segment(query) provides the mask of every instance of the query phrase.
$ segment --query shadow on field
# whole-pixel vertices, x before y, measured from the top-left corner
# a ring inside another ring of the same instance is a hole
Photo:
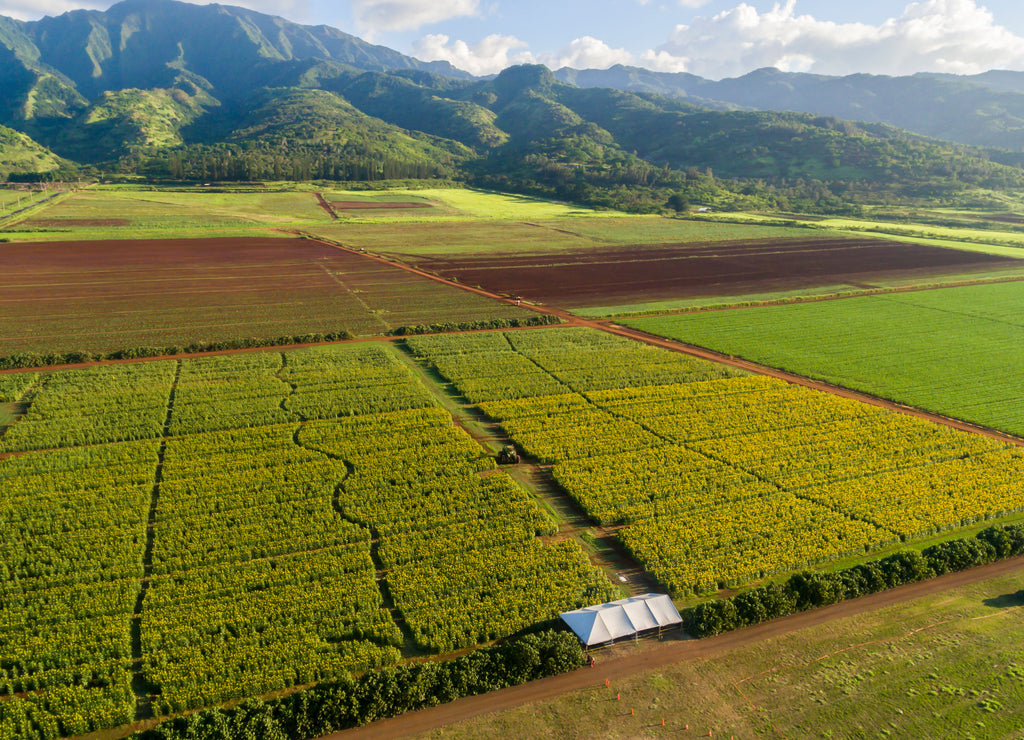
[[[1010,594],[1004,594],[991,598],[986,599],[982,602],[987,606],[1003,609],[1020,606],[1024,606],[1024,589]]]

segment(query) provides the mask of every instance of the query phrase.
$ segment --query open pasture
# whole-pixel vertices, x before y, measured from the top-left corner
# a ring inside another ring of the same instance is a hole
[[[772,239],[594,248],[551,254],[508,254],[496,256],[437,255],[416,260],[417,265],[465,283],[508,295],[518,295],[532,302],[570,308],[643,303],[685,298],[780,292],[828,286],[865,289],[896,276],[926,280],[930,275],[1019,265],[1018,261],[995,256],[873,239],[806,238],[798,239]]]
[[[632,319],[622,322],[637,329],[691,343],[1014,434],[1024,436],[1024,358],[1019,350],[1024,343],[1024,282],[1011,282],[884,295],[859,297],[833,301]]]
[[[191,342],[345,331],[358,335],[375,335],[403,325],[484,320],[532,315],[521,309],[500,304],[310,240],[256,237],[233,239],[183,239],[0,244],[0,271],[6,278],[0,294],[0,354],[77,350],[106,351],[129,347],[186,345]]]

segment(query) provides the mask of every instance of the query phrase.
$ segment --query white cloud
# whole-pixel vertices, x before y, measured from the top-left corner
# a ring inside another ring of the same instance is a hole
[[[447,61],[454,66],[477,76],[494,74],[511,65],[535,62],[534,56],[527,51],[512,53],[514,50],[526,48],[527,44],[512,36],[490,35],[472,47],[460,40],[451,41],[449,36],[442,34],[431,34],[420,39],[413,46],[413,56],[426,61]]]
[[[430,24],[457,17],[479,15],[479,0],[352,0],[351,4],[353,15],[358,25],[372,32],[412,30]]]
[[[568,66],[578,69],[603,69],[618,64],[635,64],[635,57],[624,49],[615,49],[598,39],[587,36],[576,39],[556,52],[534,54],[527,49],[528,44],[515,37],[492,34],[472,46],[461,40],[451,40],[449,36],[442,34],[431,34],[420,39],[413,46],[412,52],[414,57],[427,61],[448,61],[454,66],[475,75],[495,74],[509,66],[517,64],[540,63],[554,69]]]
[[[786,70],[838,75],[860,72],[901,76],[927,70],[971,74],[995,68],[1024,69],[1024,40],[996,23],[991,13],[973,0],[924,0],[907,5],[903,13],[876,26],[860,23],[839,24],[796,13],[796,0],[788,0],[763,13],[744,3],[716,15],[698,17],[689,25],[676,26],[668,42],[642,56],[644,65],[657,69],[676,68],[712,78],[741,75],[755,68],[773,66]]]
[[[589,36],[585,36],[574,40],[557,52],[539,54],[537,60],[552,69],[558,69],[564,67],[571,67],[577,69],[605,69],[616,64],[630,65],[636,63],[633,55],[624,49],[615,49],[598,39]]]
[[[73,0],[0,0],[0,14],[23,21],[36,20],[45,16],[57,16],[72,10],[80,9],[101,10],[106,9],[112,3],[109,1],[92,3]]]
[[[690,63],[689,57],[683,56],[676,56],[664,50],[649,50],[642,55],[641,66],[659,72],[679,73],[688,71]]]

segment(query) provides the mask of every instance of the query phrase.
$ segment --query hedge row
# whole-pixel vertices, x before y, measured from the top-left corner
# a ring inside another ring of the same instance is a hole
[[[159,347],[144,346],[107,352],[70,351],[63,353],[21,353],[0,357],[0,369],[30,368],[113,360],[121,360],[205,352],[337,341],[352,339],[353,335],[347,331],[343,330],[338,332],[290,335],[268,338],[247,338],[210,342],[194,342],[190,344]]]
[[[784,582],[761,587],[731,598],[706,602],[687,610],[683,615],[687,630],[696,637],[706,637],[802,611],[827,605],[995,561],[1024,553],[1024,524],[989,527],[973,537],[947,541],[919,551],[906,551],[840,571],[823,573],[803,572],[795,574]]]
[[[387,332],[387,336],[399,336],[432,334],[450,332],[542,326],[562,323],[562,319],[556,316],[548,314],[540,314],[524,318],[483,320],[471,322],[458,322],[438,323],[426,325],[415,325],[398,327]]]
[[[525,635],[501,645],[480,649],[449,661],[401,665],[327,683],[271,701],[248,700],[230,709],[212,708],[163,722],[152,729],[132,735],[139,740],[223,740],[247,738],[266,740],[298,740],[316,737],[415,710],[569,671],[584,665],[584,654],[578,641],[572,633],[549,631]]]

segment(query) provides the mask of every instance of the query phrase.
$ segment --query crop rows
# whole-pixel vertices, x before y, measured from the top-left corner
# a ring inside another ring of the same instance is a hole
[[[154,438],[162,435],[175,368],[175,362],[152,362],[135,365],[115,365],[57,372],[46,376],[25,417],[7,431],[0,445],[0,451],[21,451]]]
[[[347,461],[352,471],[339,490],[338,506],[347,518],[367,526],[378,537],[380,562],[387,570],[387,586],[416,643],[422,648],[443,651],[506,635],[567,609],[609,597],[614,591],[573,542],[544,544],[536,538],[555,529],[524,490],[505,474],[479,475],[495,465],[464,433],[452,427],[450,417],[440,409],[425,409],[307,425],[299,436],[302,443]]]
[[[526,452],[554,465],[553,475],[598,523],[626,525],[619,537],[647,569],[676,594],[742,583],[767,575],[864,552],[888,544],[1024,509],[1024,454],[1006,444],[765,378],[733,375],[688,358],[673,364],[670,354],[583,329],[507,333],[508,352],[494,336],[458,352],[458,338],[422,338],[409,343],[461,389],[524,367],[523,360],[561,385],[559,393],[531,396],[530,389],[544,384],[530,379],[516,396],[480,402],[481,409],[497,421]],[[613,378],[631,383],[616,387]]]
[[[574,543],[546,541],[555,528],[531,498],[458,428],[389,346],[362,345],[311,350],[244,354],[181,361],[145,363],[45,374],[27,416],[10,426],[11,448],[54,447],[0,460],[0,597],[0,737],[61,736],[127,723],[136,717],[136,690],[146,687],[158,715],[245,697],[396,662],[410,637],[420,648],[441,651],[513,633],[562,610],[613,596],[614,589]],[[137,653],[131,645],[136,604],[141,604]],[[142,441],[110,443],[123,436],[146,436]]]
[[[131,686],[130,624],[143,570],[142,557],[148,506],[157,464],[157,441],[142,441],[40,453],[34,452],[0,461],[0,572],[0,697],[13,694],[20,697],[0,702],[0,738],[26,737],[28,727],[42,727],[52,738],[125,723],[134,718],[135,698]]]
[[[184,361],[177,389],[170,433],[181,434],[268,425],[296,421],[381,412],[429,405],[434,402],[422,386],[408,383],[408,372],[392,353],[378,346],[368,345],[327,347],[288,352],[261,352],[242,355],[220,356]]]
[[[631,326],[866,392],[1015,434],[1024,435],[1024,415],[1020,402],[1020,380],[1024,371],[1024,356],[1018,351],[1024,338],[1024,326],[1021,321],[1024,287],[1020,282],[1011,282],[757,308],[632,319],[626,322]]]
[[[16,401],[20,399],[36,381],[39,377],[39,373],[24,372],[20,373],[13,373],[0,375],[0,403],[8,403]]]

